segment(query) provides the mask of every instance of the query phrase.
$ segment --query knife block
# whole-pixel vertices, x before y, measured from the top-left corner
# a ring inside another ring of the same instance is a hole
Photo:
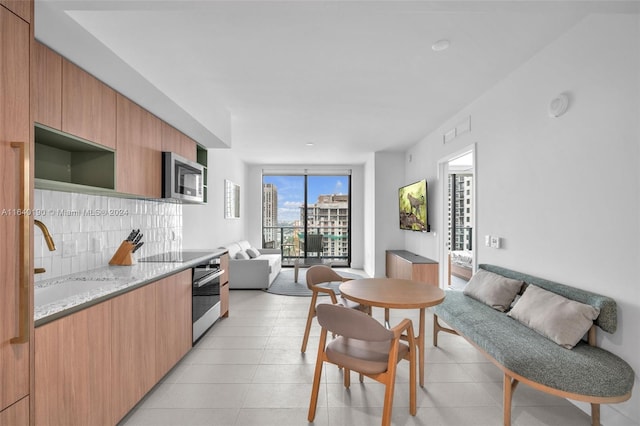
[[[109,262],[109,265],[113,265],[128,266],[133,265],[135,262],[132,255],[132,251],[135,246],[129,241],[124,240]]]

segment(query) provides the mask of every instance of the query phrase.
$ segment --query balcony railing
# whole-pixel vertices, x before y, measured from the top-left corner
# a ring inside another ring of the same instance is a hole
[[[263,226],[263,248],[280,248],[283,266],[293,266],[296,259],[300,259],[305,257],[304,246],[304,228],[295,226]],[[324,235],[322,251],[319,258],[331,260],[335,264],[343,264],[348,266],[349,252],[349,244],[348,227],[344,226],[319,226],[317,227],[308,227],[307,232],[310,234],[320,234]]]

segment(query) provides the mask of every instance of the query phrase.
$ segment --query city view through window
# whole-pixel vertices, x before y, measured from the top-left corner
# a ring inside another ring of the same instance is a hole
[[[263,175],[263,247],[268,248],[277,248],[281,250],[284,264],[292,264],[297,259],[315,257],[337,263],[349,264],[350,239],[349,235],[350,225],[350,176],[346,175],[315,176],[311,175]]]

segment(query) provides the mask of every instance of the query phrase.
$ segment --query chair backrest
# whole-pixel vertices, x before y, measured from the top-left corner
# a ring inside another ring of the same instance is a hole
[[[323,234],[307,234],[305,238],[305,253],[317,253],[317,256],[320,256],[323,252]]]
[[[341,282],[345,279],[335,272],[332,268],[327,265],[313,265],[307,269],[306,276],[306,282],[309,289],[318,284],[332,282]]]
[[[363,312],[345,307],[340,305],[325,304],[321,304],[316,307],[318,321],[322,327],[333,333],[337,334],[344,337],[367,341],[391,341],[394,337],[394,333],[390,330],[386,328],[376,320]]]

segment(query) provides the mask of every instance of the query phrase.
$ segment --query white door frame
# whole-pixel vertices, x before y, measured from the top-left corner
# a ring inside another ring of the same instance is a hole
[[[449,162],[470,152],[472,153],[473,162],[472,167],[473,182],[472,229],[472,250],[474,254],[473,259],[473,272],[475,272],[477,264],[477,229],[476,225],[477,219],[476,211],[477,197],[477,161],[476,142],[462,149],[448,155],[442,158],[438,161],[438,174],[437,178],[440,183],[441,203],[441,208],[440,221],[438,229],[442,230],[438,243],[439,258],[442,259],[439,270],[440,275],[439,280],[441,288],[448,288],[448,283],[449,271],[447,241],[448,230],[447,226],[448,210],[448,197],[449,193],[448,186]]]

